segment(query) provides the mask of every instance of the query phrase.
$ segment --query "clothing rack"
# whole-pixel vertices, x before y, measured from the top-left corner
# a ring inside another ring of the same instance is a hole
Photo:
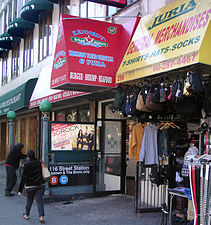
[[[158,188],[157,185],[152,184],[150,180],[151,166],[147,165],[145,165],[141,162],[137,162],[136,171],[136,180],[135,201],[135,205],[136,213],[147,212],[155,212],[160,211],[163,203],[168,202],[168,194],[167,190],[168,188],[167,184],[160,185]]]

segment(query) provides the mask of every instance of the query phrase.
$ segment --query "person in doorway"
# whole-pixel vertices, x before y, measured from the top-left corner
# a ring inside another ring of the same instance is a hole
[[[80,129],[78,133],[77,142],[77,149],[79,149],[79,145],[80,145],[80,149],[84,148],[83,147],[83,133],[81,129]]]
[[[5,196],[6,196],[10,197],[16,195],[12,193],[11,193],[16,183],[17,179],[16,170],[18,169],[20,162],[21,159],[25,159],[27,156],[21,152],[24,146],[22,143],[17,143],[16,145],[12,147],[9,153],[5,162],[6,176],[6,183]]]
[[[94,145],[94,132],[95,131],[91,130],[91,134],[90,132],[87,138],[88,150],[92,150],[92,149]]]
[[[35,152],[32,150],[28,150],[27,155],[29,159],[29,161],[25,162],[22,176],[21,181],[19,188],[19,196],[22,192],[25,184],[25,189],[27,194],[27,198],[25,210],[25,213],[23,213],[23,217],[26,221],[27,220],[29,219],[30,211],[35,197],[35,199],[37,203],[37,205],[40,221],[40,223],[44,223],[44,210],[43,197],[45,189],[45,183],[42,176],[42,172],[41,161],[36,158],[35,156]]]

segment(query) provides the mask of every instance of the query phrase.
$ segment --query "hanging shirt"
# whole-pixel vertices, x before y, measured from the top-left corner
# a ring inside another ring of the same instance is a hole
[[[146,166],[147,165],[158,164],[158,155],[157,138],[157,131],[156,126],[152,125],[150,125],[145,127],[144,133],[141,146],[139,158],[142,163],[144,161]]]
[[[135,125],[132,130],[131,136],[129,144],[129,158],[132,159],[130,158],[135,158],[135,159],[138,163],[139,159],[139,156],[142,140],[144,134],[144,130],[145,124],[144,124],[138,123],[140,124]]]

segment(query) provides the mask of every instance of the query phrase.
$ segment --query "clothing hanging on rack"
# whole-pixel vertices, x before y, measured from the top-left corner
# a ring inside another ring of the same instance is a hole
[[[140,123],[136,125],[135,125],[132,130],[131,136],[129,144],[129,159],[135,158],[135,159],[138,163],[139,159],[139,156],[142,140],[144,133],[144,131],[146,124],[142,124]]]
[[[143,137],[140,151],[140,155],[139,157],[140,161],[145,163],[145,165],[159,164],[158,163],[158,156],[157,139],[157,131],[158,131],[155,125],[147,125],[145,128]]]

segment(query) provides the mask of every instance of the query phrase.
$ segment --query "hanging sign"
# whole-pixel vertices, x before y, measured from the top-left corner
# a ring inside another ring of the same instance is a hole
[[[133,34],[140,18],[133,19],[129,27],[111,23],[94,20],[80,18],[67,15],[62,15],[60,23],[56,48],[51,77],[51,88],[55,88],[69,90],[85,91],[88,92],[105,88],[116,87],[115,78],[117,70]]]
[[[210,42],[211,30],[211,26],[209,26],[211,14],[211,1],[207,0],[178,0],[155,12],[141,19],[131,41],[124,57],[118,70],[116,78],[116,82],[119,83],[132,80],[154,74],[171,70],[200,62],[211,65],[211,56],[210,52],[211,46]]]

